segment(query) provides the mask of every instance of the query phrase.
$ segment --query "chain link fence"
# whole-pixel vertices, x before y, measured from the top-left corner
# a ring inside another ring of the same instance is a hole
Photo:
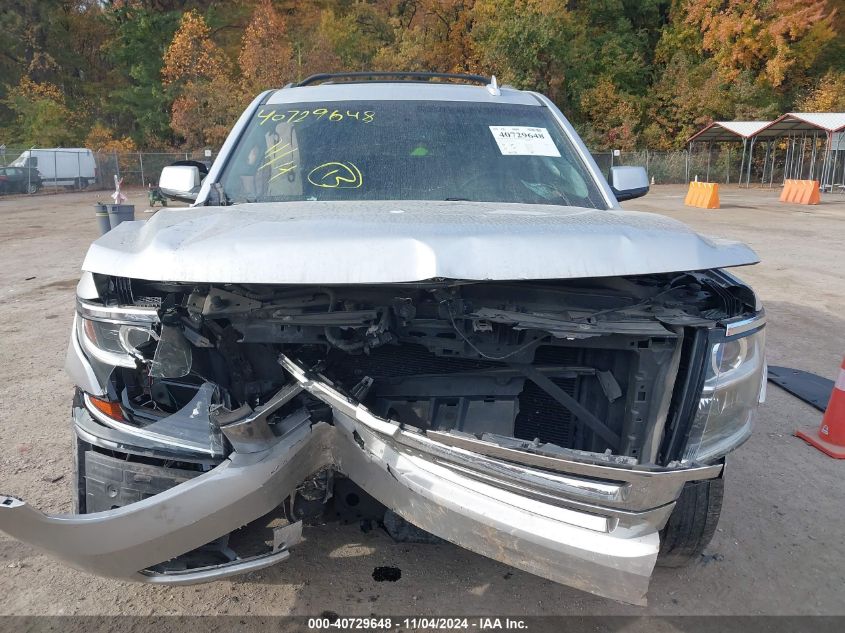
[[[779,187],[785,178],[819,178],[823,168],[840,178],[828,190],[843,191],[845,156],[845,143],[841,152],[828,153],[826,168],[823,151],[808,153],[798,163],[794,147],[787,151],[787,139],[766,143],[760,142],[745,151],[740,143],[716,143],[711,146],[694,146],[693,150],[663,151],[640,150],[591,152],[601,170],[606,176],[613,165],[644,166],[653,184],[686,184],[693,180],[757,187]],[[115,175],[123,179],[124,188],[156,186],[162,168],[177,161],[192,160],[210,164],[216,153],[210,150],[179,152],[95,152],[85,149],[11,149],[0,145],[0,193],[29,193],[71,190],[113,190]],[[838,165],[829,155],[843,154]]]
[[[145,187],[157,185],[162,168],[178,161],[192,160],[211,163],[216,155],[208,149],[190,152],[95,152],[82,148],[41,149],[37,148],[8,148],[0,145],[0,194],[13,193],[30,193],[81,190],[114,190],[114,175],[123,179],[123,187]]]
[[[845,142],[835,143],[828,150],[823,139],[808,143],[793,139],[782,138],[745,144],[735,143],[694,144],[692,150],[660,151],[643,150],[618,152],[592,152],[593,156],[603,173],[608,174],[611,166],[618,165],[644,166],[655,184],[684,184],[696,180],[755,188],[776,188],[781,186],[786,178],[817,180],[821,182],[822,192],[845,193]]]
[[[709,156],[707,151],[694,150],[660,151],[642,150],[614,152],[597,152],[591,153],[604,174],[608,174],[611,166],[644,166],[650,178],[656,184],[686,184],[693,180],[698,180],[723,184],[738,184],[741,172],[744,184],[747,173],[747,164],[743,166],[741,146],[725,144],[721,147],[713,149]],[[761,173],[762,164],[752,165],[752,174]],[[782,180],[775,179],[775,184],[781,184]],[[767,185],[769,180],[767,167]],[[782,179],[782,165],[780,173]]]

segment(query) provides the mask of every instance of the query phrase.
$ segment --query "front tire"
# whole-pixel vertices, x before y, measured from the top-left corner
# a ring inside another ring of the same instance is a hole
[[[37,193],[38,189],[38,185],[34,183],[28,183],[26,187],[25,188],[25,192],[30,195],[33,194]]]
[[[684,486],[673,511],[660,534],[660,548],[656,565],[666,567],[680,567],[685,566],[699,558],[715,533],[722,507],[725,480],[721,477],[716,479],[687,482]]]

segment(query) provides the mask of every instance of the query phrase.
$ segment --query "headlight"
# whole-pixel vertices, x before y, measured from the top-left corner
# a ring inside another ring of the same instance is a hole
[[[766,366],[764,352],[765,343],[764,318],[745,322],[742,333],[732,334],[730,326],[726,335],[719,333],[711,344],[702,395],[692,425],[683,461],[707,462],[722,456],[742,443],[750,436],[755,412],[762,397]]]
[[[79,300],[77,304],[77,315],[76,324],[78,340],[86,354],[92,359],[109,366],[135,367],[137,359],[143,358],[138,348],[156,336],[152,328],[159,320],[155,309],[105,307]]]

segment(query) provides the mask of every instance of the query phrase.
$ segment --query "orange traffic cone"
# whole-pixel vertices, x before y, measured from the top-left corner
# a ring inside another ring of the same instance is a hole
[[[839,374],[833,388],[830,399],[818,431],[808,430],[796,430],[795,435],[832,457],[839,459],[845,459],[845,359],[843,359]]]

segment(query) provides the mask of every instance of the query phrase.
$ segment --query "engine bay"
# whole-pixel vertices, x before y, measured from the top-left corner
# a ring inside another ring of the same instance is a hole
[[[672,392],[690,352],[691,333],[747,311],[753,297],[746,287],[729,284],[731,279],[712,272],[560,281],[478,282],[435,280],[426,283],[328,287],[171,284],[102,276],[94,277],[104,304],[141,307],[157,313],[159,323],[146,334],[136,328],[120,340],[132,351],[134,366],[118,367],[109,379],[112,390],[123,403],[129,423],[145,428],[193,403],[202,385],[213,385],[211,403],[218,417],[261,407],[288,382],[279,360],[281,354],[318,373],[353,401],[361,403],[378,416],[415,430],[452,432],[625,457],[633,463],[657,463],[670,457],[660,454],[661,436],[672,406]],[[314,419],[331,418],[330,410],[308,394],[299,394],[279,412],[278,418],[296,407],[307,407]]]

